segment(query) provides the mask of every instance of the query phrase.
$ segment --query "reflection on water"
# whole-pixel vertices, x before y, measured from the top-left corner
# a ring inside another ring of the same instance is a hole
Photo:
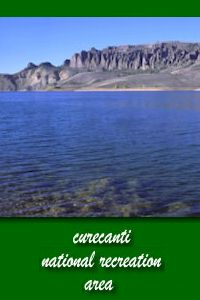
[[[0,93],[0,216],[122,216],[126,217],[145,216],[200,216],[200,208],[200,92],[104,92],[92,93],[62,92],[60,93]]]

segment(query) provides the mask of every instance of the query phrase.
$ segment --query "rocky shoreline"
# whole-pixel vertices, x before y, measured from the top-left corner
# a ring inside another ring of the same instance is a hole
[[[0,203],[0,217],[14,217],[176,217],[191,216],[193,215],[192,206],[188,203],[178,201],[158,204],[157,202],[149,199],[140,194],[138,187],[139,183],[135,180],[128,181],[117,179],[103,178],[98,180],[94,180],[73,192],[55,192],[49,195],[38,192],[37,194],[33,194],[28,198],[24,195],[15,196],[15,200],[4,203]]]

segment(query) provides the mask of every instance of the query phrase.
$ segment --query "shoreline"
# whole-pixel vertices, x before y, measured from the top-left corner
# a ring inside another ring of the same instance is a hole
[[[198,88],[188,88],[190,87],[183,88],[179,88],[161,87],[137,87],[133,88],[96,88],[90,88],[76,89],[72,91],[79,92],[99,92],[103,91],[114,92],[123,92],[140,91],[200,91],[200,87]],[[71,91],[73,90],[68,90]]]
[[[117,89],[107,88],[85,89],[77,89],[73,91],[78,92],[105,92],[103,91],[108,92],[122,92],[139,91],[165,91],[170,90],[166,88],[166,89],[159,88],[155,88],[151,87],[153,88],[124,88],[125,89],[121,88]]]
[[[111,88],[101,88],[81,89],[61,89],[43,90],[18,90],[12,91],[0,90],[0,93],[4,93],[11,92],[11,93],[18,92],[60,92],[151,92],[170,91],[168,92],[183,91],[195,91],[199,92],[200,90],[200,88],[185,88],[179,89],[163,88],[150,87],[148,88],[121,88],[117,89]]]

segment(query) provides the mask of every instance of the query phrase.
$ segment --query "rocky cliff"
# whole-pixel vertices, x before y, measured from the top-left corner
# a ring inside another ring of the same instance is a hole
[[[5,74],[0,74],[0,90],[6,91],[25,90],[72,89],[80,88],[129,87],[156,87],[179,88],[196,88],[200,87],[200,43],[195,43],[168,42],[166,43],[160,43],[145,45],[132,45],[113,47],[109,47],[102,50],[98,50],[94,48],[88,51],[84,51],[74,54],[71,59],[66,59],[62,65],[57,67],[48,62],[37,65],[29,63],[26,68],[19,72],[11,75]]]
[[[153,70],[158,69],[158,70],[169,67],[186,66],[195,62],[200,61],[200,44],[196,44],[175,42],[171,42],[169,43],[162,43],[149,45],[133,46],[129,46],[109,47],[100,51],[93,48],[89,51],[83,51],[74,55],[70,62],[70,67],[81,68],[85,68],[90,70],[94,70],[98,68],[101,68],[105,70],[121,70],[125,69],[136,70],[145,70],[149,69]]]

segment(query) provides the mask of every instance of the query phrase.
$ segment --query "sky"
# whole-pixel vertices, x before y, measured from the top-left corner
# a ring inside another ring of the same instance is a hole
[[[70,58],[73,54],[82,50],[88,50],[92,47],[99,49],[109,46],[133,44],[141,44],[175,40],[176,41],[200,42],[200,17],[196,18],[182,17],[177,18],[173,17],[134,17],[130,18],[124,17],[67,17],[63,18],[51,17],[42,18],[34,17],[20,18],[22,17],[0,17],[0,73],[13,73],[22,69],[30,62],[37,64],[48,61],[56,65],[61,65],[65,59]]]

